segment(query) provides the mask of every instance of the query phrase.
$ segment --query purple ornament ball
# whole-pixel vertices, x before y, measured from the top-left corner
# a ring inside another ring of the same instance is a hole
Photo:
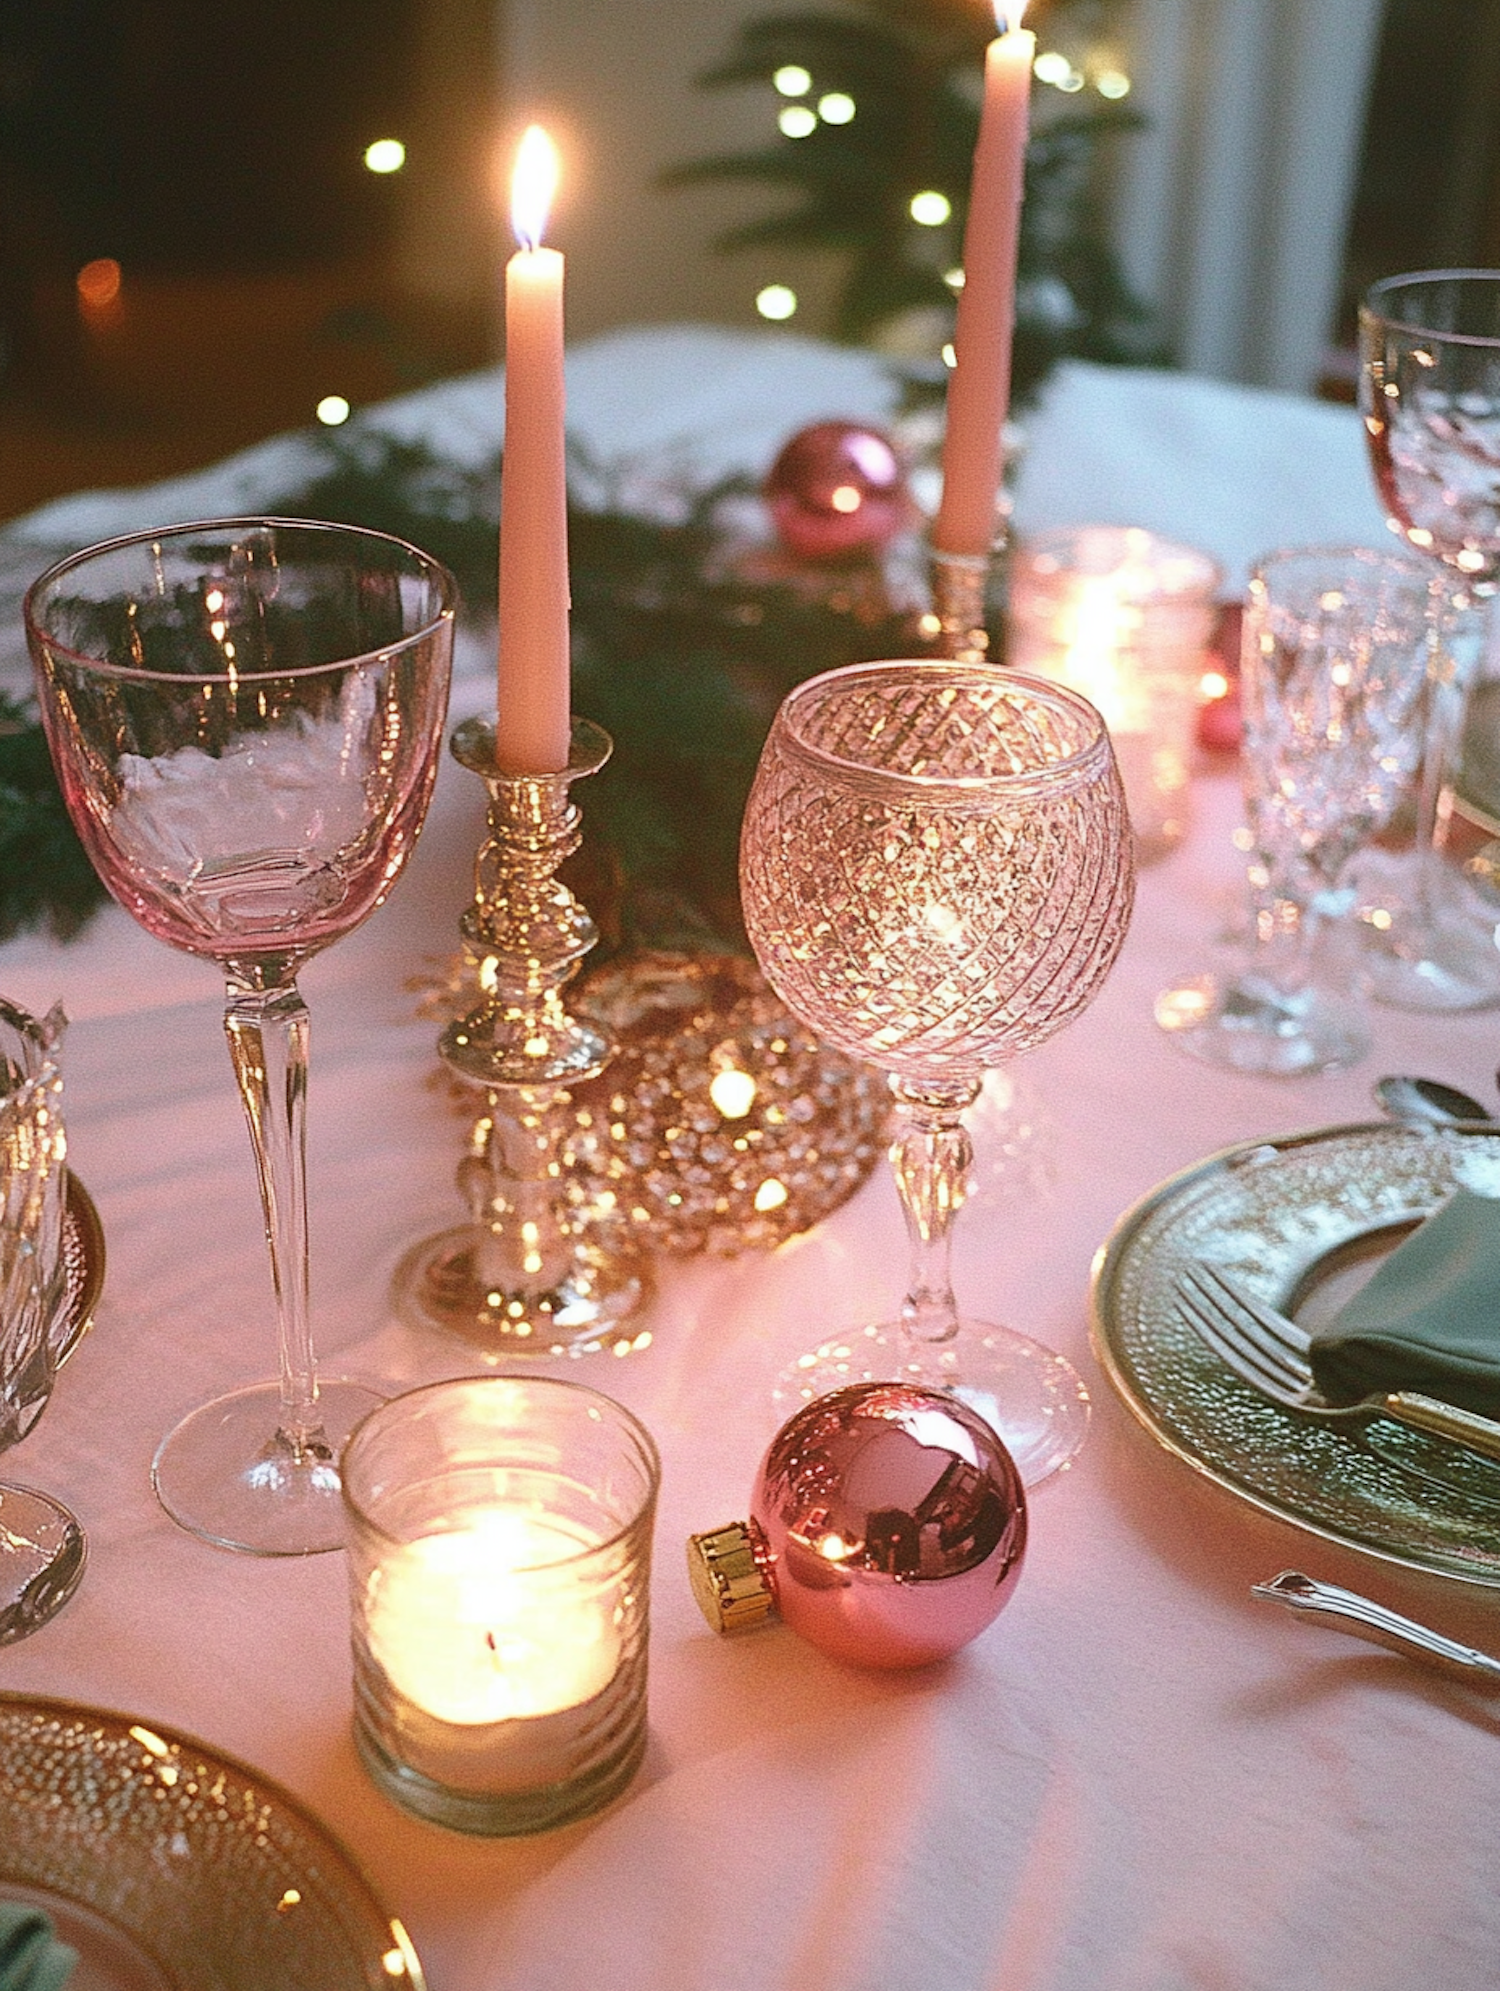
[[[978,1415],[945,1394],[899,1383],[861,1383],[831,1393],[805,1406],[781,1428],[761,1464],[752,1500],[752,1523],[781,1617],[799,1634],[834,1658],[866,1667],[911,1668],[948,1657],[983,1631],[1007,1604],[1021,1573],[1027,1533],[1026,1499],[1018,1470],[1000,1439]]]

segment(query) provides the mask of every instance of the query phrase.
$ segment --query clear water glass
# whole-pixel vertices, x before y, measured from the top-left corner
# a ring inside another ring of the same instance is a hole
[[[65,1247],[67,1175],[59,1054],[66,1021],[58,1008],[41,1021],[0,999],[0,1454],[24,1440],[46,1408],[69,1337],[72,1293]],[[84,1533],[72,1513],[46,1493],[0,1479],[0,1646],[24,1637],[50,1618],[72,1593],[82,1572],[86,1549]]]
[[[1242,631],[1243,781],[1250,840],[1250,932],[1247,952],[1225,972],[1195,975],[1157,998],[1156,1019],[1182,1049],[1205,1062],[1268,1076],[1299,1076],[1346,1066],[1366,1053],[1370,1037],[1351,978],[1331,975],[1321,943],[1327,914],[1349,910],[1340,881],[1351,858],[1390,825],[1412,790],[1422,759],[1430,697],[1443,676],[1441,581],[1411,556],[1346,547],[1291,550],[1270,556],[1252,573]]]
[[[1446,647],[1448,674],[1431,701],[1414,849],[1409,854],[1372,860],[1358,878],[1365,949],[1373,991],[1384,1002],[1419,1010],[1466,1009],[1500,1001],[1500,954],[1495,913],[1442,855],[1467,701],[1487,642],[1494,648],[1492,599],[1500,582],[1500,270],[1443,270],[1394,276],[1372,287],[1361,311],[1360,403],[1375,481],[1390,527],[1449,584],[1446,613],[1454,628]]]

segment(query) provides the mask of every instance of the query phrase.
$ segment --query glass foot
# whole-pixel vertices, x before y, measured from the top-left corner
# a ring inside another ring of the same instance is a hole
[[[85,1533],[71,1512],[45,1494],[0,1481],[0,1647],[21,1640],[50,1620],[71,1597],[83,1573],[87,1553]]]
[[[604,1350],[622,1356],[650,1345],[650,1333],[626,1325],[642,1306],[650,1287],[641,1262],[614,1256],[584,1243],[577,1244],[568,1276],[544,1290],[502,1291],[484,1278],[480,1268],[490,1234],[481,1226],[465,1223],[418,1244],[406,1253],[393,1276],[393,1300],[400,1317],[413,1327],[438,1328],[458,1336],[485,1362],[579,1356]]]
[[[773,1403],[780,1423],[816,1397],[856,1382],[901,1380],[953,1394],[984,1418],[1004,1441],[1028,1489],[1069,1464],[1084,1442],[1090,1413],[1089,1394],[1080,1376],[1062,1356],[1017,1332],[980,1323],[964,1323],[955,1341],[943,1344],[913,1344],[895,1323],[865,1326],[819,1346],[781,1372],[773,1386]]]
[[[1419,1011],[1459,1011],[1500,1003],[1500,947],[1497,943],[1498,914],[1461,873],[1437,859],[1425,859],[1422,854],[1370,851],[1359,858],[1344,875],[1355,894],[1364,965],[1374,997],[1389,1006]]]
[[[376,1391],[345,1379],[320,1380],[318,1394],[319,1428],[316,1441],[298,1450],[277,1431],[282,1412],[279,1388],[272,1383],[254,1385],[211,1401],[188,1415],[161,1441],[152,1466],[153,1485],[164,1509],[183,1528],[216,1546],[267,1556],[318,1554],[344,1546],[344,1523],[338,1462],[353,1426],[384,1400]]]
[[[1370,1050],[1370,1034],[1355,1003],[1314,985],[1289,993],[1250,973],[1230,978],[1207,974],[1175,986],[1156,997],[1155,1020],[1181,1050],[1205,1063],[1250,1074],[1277,1077],[1298,1077],[1341,1069],[1359,1061]]]

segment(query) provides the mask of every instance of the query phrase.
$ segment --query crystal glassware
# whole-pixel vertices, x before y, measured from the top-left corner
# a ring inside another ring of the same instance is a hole
[[[1252,910],[1248,951],[1226,972],[1195,975],[1156,998],[1155,1017],[1181,1048],[1207,1063],[1266,1076],[1300,1076],[1347,1066],[1365,1053],[1370,1040],[1358,1002],[1324,967],[1319,948],[1325,913],[1348,904],[1338,896],[1341,875],[1352,856],[1389,825],[1415,777],[1425,740],[1432,651],[1444,628],[1430,598],[1441,590],[1424,564],[1405,555],[1345,547],[1296,549],[1269,556],[1252,572],[1242,630],[1243,778],[1251,845],[1249,876]]]
[[[67,1170],[58,1057],[65,1021],[59,1008],[41,1021],[0,1000],[0,1453],[22,1441],[46,1408],[73,1324],[75,1294],[66,1249]],[[0,1646],[16,1641],[45,1623],[72,1594],[82,1573],[86,1554],[85,1536],[74,1514],[49,1495],[0,1479]]]
[[[741,843],[741,893],[748,933],[766,976],[790,1008],[833,1045],[887,1069],[901,1122],[891,1154],[912,1248],[911,1282],[898,1321],[832,1338],[791,1366],[778,1389],[782,1411],[855,1380],[908,1381],[953,1391],[997,1428],[1029,1485],[1066,1463],[1083,1439],[1089,1403],[1081,1381],[1062,1357],[1007,1329],[959,1322],[950,1273],[950,1223],[964,1196],[973,1153],[962,1119],[987,1069],[1042,1042],[1074,1017],[1097,991],[1123,943],[1133,898],[1132,833],[1104,722],[1085,700],[1062,687],[976,661],[877,661],[811,678],[788,695],[773,724],[749,799]]]
[[[1486,605],[1500,583],[1500,271],[1454,270],[1397,275],[1373,286],[1361,312],[1360,401],[1376,484],[1391,527],[1446,580],[1452,633],[1432,700],[1413,851],[1397,858],[1377,853],[1355,875],[1373,991],[1382,1001],[1419,1010],[1464,1009],[1500,1000],[1500,951],[1496,944],[1496,917],[1442,854],[1455,761],[1466,699],[1484,645]]]
[[[309,1320],[304,1131],[309,1019],[295,980],[302,963],[360,923],[387,895],[412,848],[430,798],[445,711],[456,593],[450,575],[424,553],[382,534],[320,523],[250,518],[184,525],[91,547],[49,569],[27,595],[26,619],[47,735],[72,820],[110,892],[157,938],[219,964],[226,978],[225,1032],[254,1147],[279,1316],[280,1379],[225,1395],[191,1413],[163,1440],[152,1469],[158,1497],[181,1525],[220,1545],[266,1554],[306,1554],[342,1544],[337,1457],[351,1427],[379,1399],[359,1384],[318,1379]]]

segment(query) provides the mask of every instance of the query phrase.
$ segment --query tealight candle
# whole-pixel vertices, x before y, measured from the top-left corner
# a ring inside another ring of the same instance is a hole
[[[349,1513],[358,1746],[375,1780],[408,1809],[459,1829],[496,1834],[540,1829],[595,1809],[629,1781],[645,1743],[646,1596],[657,1468],[651,1439],[626,1411],[589,1389],[551,1380],[489,1377],[438,1384],[385,1404],[361,1425],[344,1456],[343,1479]]]
[[[1007,662],[1059,680],[1089,699],[1105,719],[1120,767],[1140,861],[1161,855],[1175,846],[1186,833],[1193,740],[1219,571],[1209,556],[1139,528],[1087,526],[1040,535],[1019,550],[1012,571]]]

